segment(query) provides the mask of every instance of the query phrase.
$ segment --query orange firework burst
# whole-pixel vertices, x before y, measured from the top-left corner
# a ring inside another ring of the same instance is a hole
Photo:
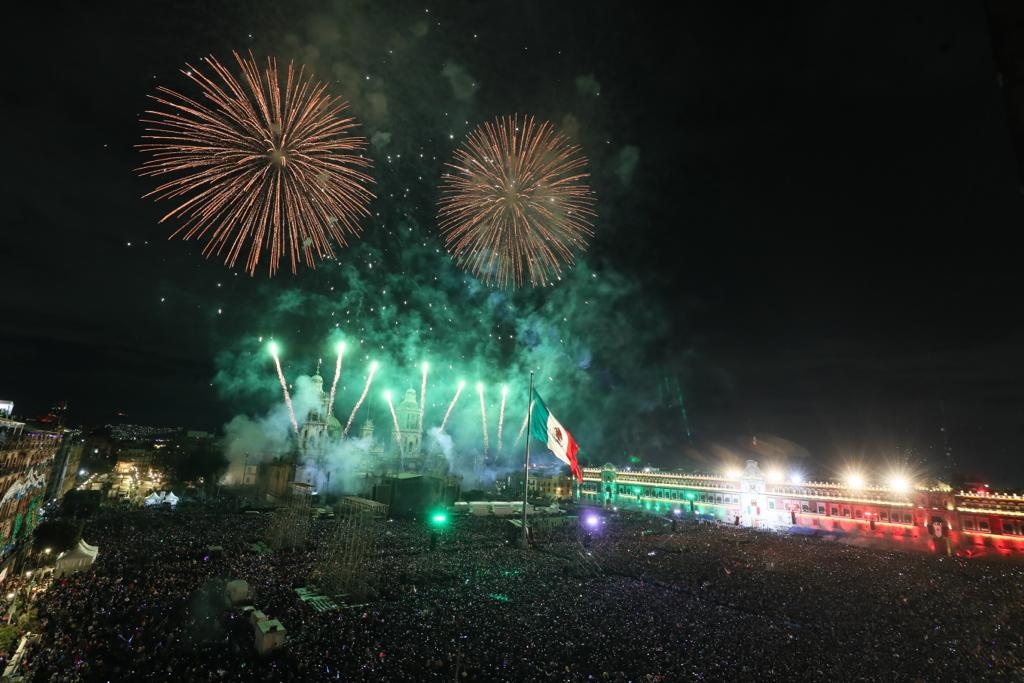
[[[286,250],[294,273],[301,255],[306,265],[315,268],[315,258],[333,258],[333,245],[347,246],[347,236],[357,236],[361,230],[358,220],[368,215],[367,204],[374,196],[366,187],[373,181],[365,171],[372,164],[363,154],[367,141],[350,133],[357,125],[353,118],[342,115],[348,104],[332,95],[303,68],[290,63],[283,75],[272,57],[261,70],[251,53],[247,59],[234,52],[242,77],[239,79],[213,57],[203,59],[219,81],[188,65],[182,73],[198,85],[205,102],[198,101],[163,86],[151,97],[163,108],[146,111],[144,142],[137,147],[152,156],[138,171],[145,177],[173,176],[145,196],[180,201],[162,220],[182,219],[180,227],[170,236],[204,239],[203,256],[225,253],[225,263],[232,268],[242,252],[247,250],[246,269],[253,276],[263,252],[269,252],[269,273],[273,277]]]
[[[594,194],[582,181],[587,177],[585,156],[548,122],[537,124],[534,119],[509,116],[482,125],[468,136],[444,175],[438,216],[446,247],[460,265],[474,273],[483,283],[500,287],[521,286],[527,278],[533,286],[546,286],[559,277],[562,267],[572,265],[574,250],[585,250],[592,228]]]

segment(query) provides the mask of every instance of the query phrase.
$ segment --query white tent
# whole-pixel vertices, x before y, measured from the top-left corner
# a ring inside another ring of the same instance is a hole
[[[59,555],[56,560],[53,574],[55,578],[59,578],[82,571],[89,568],[95,560],[98,553],[98,547],[89,545],[83,540],[79,540],[78,545],[74,548]]]
[[[144,500],[144,505],[149,506],[158,505],[166,503],[171,505],[173,507],[178,503],[179,499],[173,492],[169,491],[165,492],[161,491],[154,491],[147,496]]]

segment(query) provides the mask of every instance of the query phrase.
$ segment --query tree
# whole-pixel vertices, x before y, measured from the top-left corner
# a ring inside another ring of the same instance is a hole
[[[42,522],[34,531],[33,540],[33,550],[38,553],[50,547],[53,556],[71,548],[75,545],[80,537],[81,527],[79,523],[68,519],[56,519]]]
[[[216,482],[228,466],[228,462],[217,442],[209,439],[189,440],[176,448],[167,450],[158,460],[157,466],[164,471],[170,481],[181,484],[202,479],[208,484]]]
[[[20,628],[14,624],[5,624],[0,627],[0,653],[9,657],[16,647],[18,639],[20,635]]]

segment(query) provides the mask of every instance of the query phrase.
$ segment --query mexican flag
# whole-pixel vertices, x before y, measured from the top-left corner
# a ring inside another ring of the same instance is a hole
[[[547,448],[551,450],[557,458],[570,466],[572,474],[576,477],[582,483],[582,474],[577,459],[578,445],[572,436],[549,411],[538,393],[534,389],[531,410],[531,435],[546,444]]]

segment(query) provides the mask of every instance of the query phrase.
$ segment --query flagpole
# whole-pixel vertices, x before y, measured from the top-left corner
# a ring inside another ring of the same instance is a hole
[[[526,441],[524,459],[524,495],[522,513],[522,529],[521,548],[528,548],[527,527],[528,485],[529,475],[529,466],[530,452],[532,409],[533,385],[534,373],[531,369],[530,376],[528,403],[528,408],[526,432]]]

